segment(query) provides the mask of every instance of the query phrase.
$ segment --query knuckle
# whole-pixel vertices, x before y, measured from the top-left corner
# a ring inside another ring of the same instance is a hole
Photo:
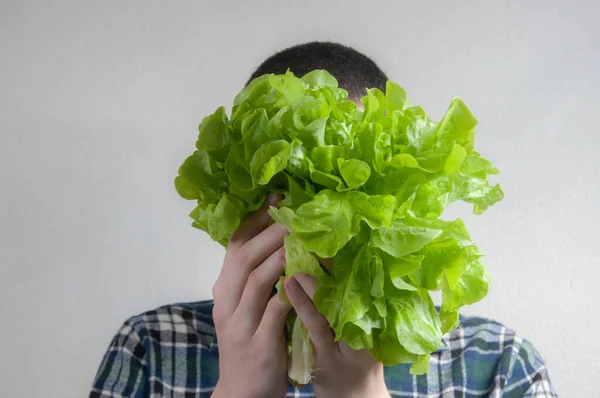
[[[278,304],[276,300],[279,300],[279,296],[275,295],[274,296],[270,298],[267,304],[266,311],[265,309],[265,314],[275,314],[277,310],[278,306]]]
[[[277,235],[278,236],[282,236],[287,234],[288,232],[287,228],[284,224],[277,222],[271,226],[273,233]]]
[[[230,237],[228,241],[228,248],[232,248],[238,245],[239,239],[239,238],[236,232],[234,232]]]
[[[264,279],[260,272],[258,270],[254,270],[256,271],[251,272],[248,278],[247,284],[253,288],[260,288],[264,283]]]
[[[239,265],[246,267],[249,265],[250,261],[250,254],[245,246],[240,247],[235,253],[233,257],[234,261]]]
[[[267,308],[265,312],[269,314],[273,317],[277,319],[284,318],[286,317],[290,306],[282,301],[277,293],[268,301]]]
[[[286,263],[286,251],[284,246],[283,246],[279,249],[278,250],[277,255],[278,263],[281,265],[285,265]]]
[[[215,283],[212,288],[212,295],[215,300],[216,302],[218,298],[220,293],[220,285],[218,281],[218,279]],[[213,310],[214,312],[214,307]]]
[[[321,331],[329,331],[330,327],[330,326],[328,322],[323,316],[320,315],[316,317],[315,321],[317,329]]]
[[[218,309],[220,309],[220,306],[217,304],[216,303],[213,307],[212,313],[214,324],[215,322],[215,326],[219,326],[222,325],[223,319],[222,312]]]
[[[302,294],[301,297],[298,297],[297,302],[297,307],[304,309],[310,309],[310,306],[312,303],[309,297],[304,294]]]

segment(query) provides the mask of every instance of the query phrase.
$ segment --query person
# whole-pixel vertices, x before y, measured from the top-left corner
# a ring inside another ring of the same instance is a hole
[[[213,300],[167,305],[128,319],[117,332],[104,357],[92,386],[90,397],[144,397],[148,396],[191,397],[359,397],[372,398],[396,396],[457,397],[475,396],[536,397],[556,397],[544,362],[531,343],[501,324],[484,318],[461,316],[458,328],[443,336],[444,346],[432,354],[429,373],[417,376],[410,375],[408,363],[385,368],[365,350],[353,351],[343,341],[337,343],[327,321],[317,310],[312,301],[316,286],[315,279],[301,273],[285,281],[285,290],[291,304],[306,326],[314,345],[315,371],[313,383],[301,389],[287,383],[287,355],[284,333],[285,316],[292,308],[271,294],[273,287],[283,272],[285,264],[283,245],[286,228],[278,222],[269,226],[268,204],[274,205],[281,199],[273,193],[261,208],[248,217],[230,239],[220,274],[213,288]],[[328,42],[313,42],[285,49],[264,61],[252,75],[250,80],[266,73],[285,73],[288,68],[299,77],[314,69],[325,69],[337,78],[340,86],[348,91],[350,99],[358,102],[366,87],[384,90],[387,77],[370,58],[350,47]]]

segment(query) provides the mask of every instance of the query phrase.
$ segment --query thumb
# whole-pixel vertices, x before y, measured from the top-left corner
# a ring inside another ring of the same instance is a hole
[[[335,346],[333,334],[325,317],[319,313],[313,302],[311,297],[316,289],[316,282],[313,278],[305,275],[306,279],[299,274],[297,274],[292,277],[288,278],[284,283],[286,293],[290,302],[305,326],[316,350],[332,350]],[[305,291],[299,281],[301,280],[305,283],[309,292]],[[307,278],[312,278],[312,282]]]

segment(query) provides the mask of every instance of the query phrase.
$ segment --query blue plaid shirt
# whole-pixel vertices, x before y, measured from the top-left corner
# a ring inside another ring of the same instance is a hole
[[[210,397],[219,377],[219,356],[212,314],[212,301],[197,302],[165,306],[131,318],[125,322],[113,339],[102,361],[89,397]],[[432,354],[429,373],[419,376],[409,374],[409,364],[385,368],[385,381],[391,397],[556,397],[543,360],[531,344],[513,331],[498,323],[482,318],[462,317],[458,328],[443,336],[445,346]],[[310,385],[301,390],[289,385],[287,397],[315,397]]]

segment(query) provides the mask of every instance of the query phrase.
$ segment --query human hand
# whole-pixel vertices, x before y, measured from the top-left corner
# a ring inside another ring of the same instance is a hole
[[[312,341],[314,352],[314,365],[315,371],[313,383],[313,388],[316,396],[330,398],[342,397],[347,398],[371,398],[390,397],[384,381],[383,365],[375,360],[367,350],[354,350],[342,341],[335,342],[333,333],[327,320],[323,315],[319,313],[312,300],[317,286],[315,278],[304,274],[298,273],[287,279],[284,284],[287,297],[305,326]]]
[[[212,397],[232,398],[243,397],[283,397],[286,393],[287,367],[287,349],[284,337],[284,328],[287,314],[291,307],[282,302],[277,295],[271,297],[272,288],[284,271],[285,265],[284,238],[287,233],[286,227],[278,223],[268,226],[270,217],[267,212],[269,204],[274,206],[281,198],[276,195],[271,195],[266,203],[248,218],[231,237],[221,272],[213,288],[214,305],[213,314],[219,347],[219,365],[220,377]]]

